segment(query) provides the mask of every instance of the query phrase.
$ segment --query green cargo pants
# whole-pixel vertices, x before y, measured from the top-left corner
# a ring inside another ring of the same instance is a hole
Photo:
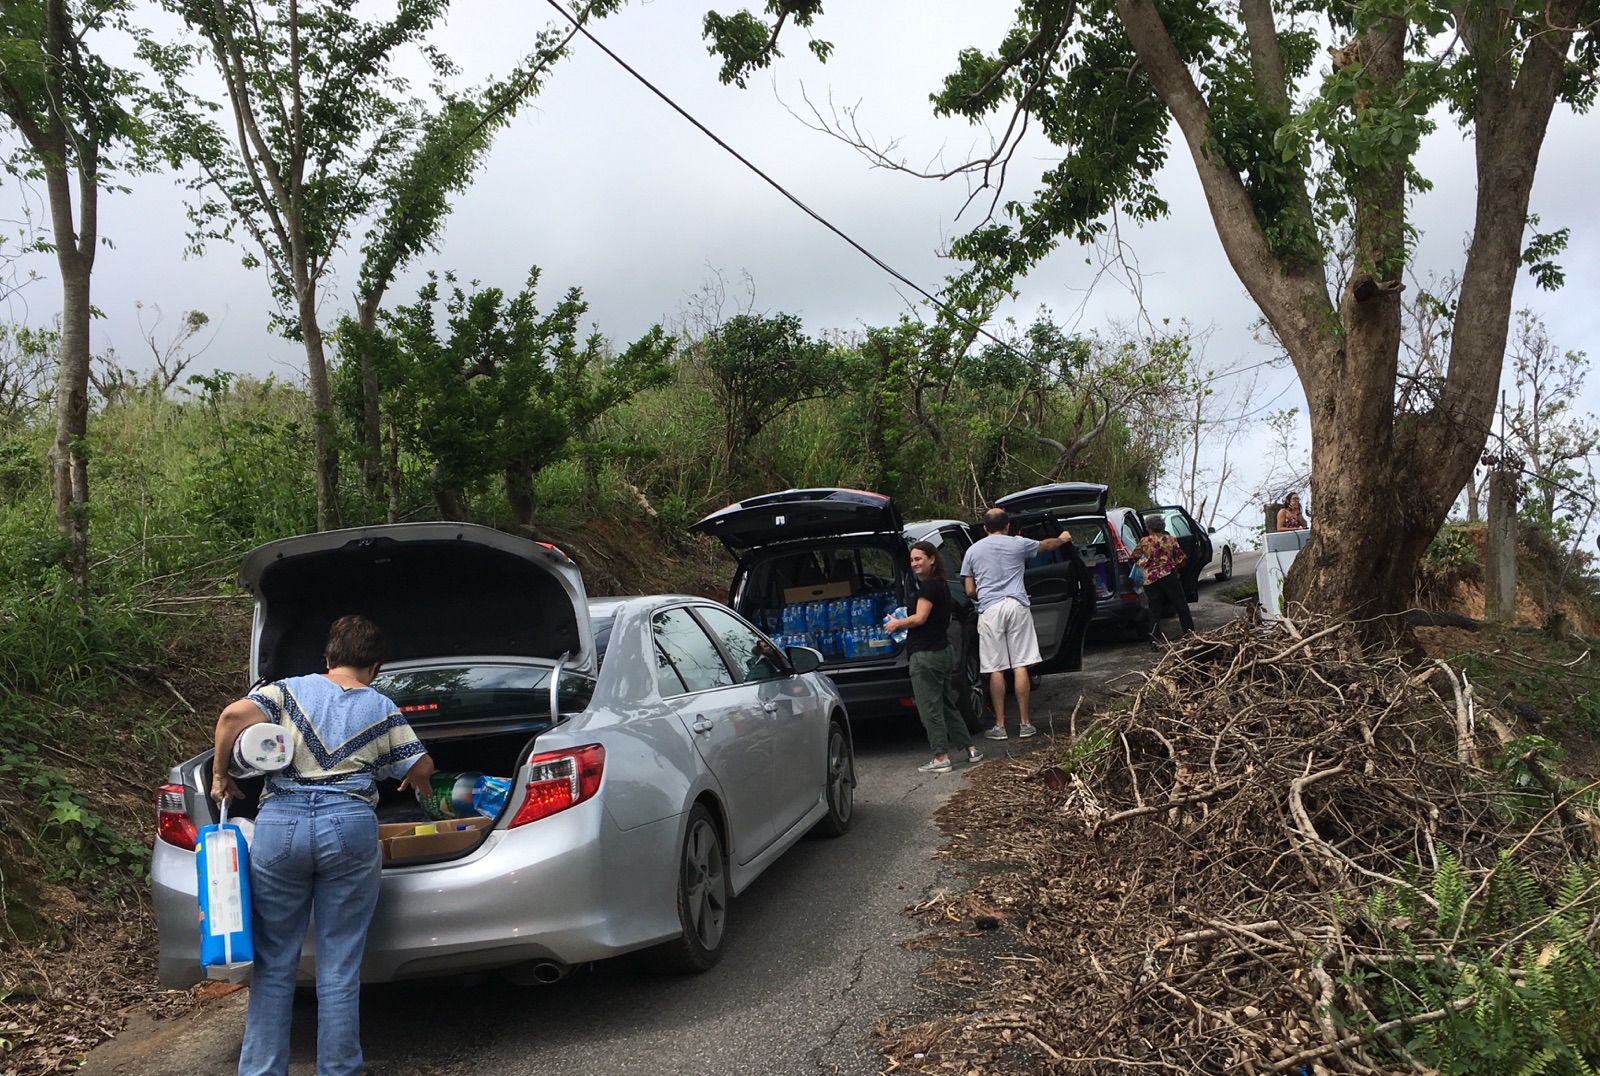
[[[936,756],[947,753],[951,746],[968,749],[974,742],[949,689],[952,660],[951,648],[947,647],[941,650],[914,652],[909,659],[913,696],[931,747]]]

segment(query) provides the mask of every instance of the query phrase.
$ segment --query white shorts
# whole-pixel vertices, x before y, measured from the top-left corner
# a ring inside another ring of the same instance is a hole
[[[1042,661],[1030,609],[1014,598],[1005,598],[979,615],[980,672],[985,674],[1038,664]]]

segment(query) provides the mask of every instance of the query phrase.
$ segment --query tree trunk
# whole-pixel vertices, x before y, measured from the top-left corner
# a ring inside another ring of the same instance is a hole
[[[86,605],[88,594],[88,507],[87,446],[88,392],[90,360],[90,271],[86,261],[77,255],[71,236],[58,241],[58,262],[63,276],[63,309],[57,387],[57,423],[55,439],[49,451],[56,524],[61,537],[70,543],[66,564],[79,594],[80,604]]]
[[[535,501],[533,489],[534,467],[529,463],[517,461],[507,466],[504,475],[505,490],[512,513],[514,525],[519,529],[530,528],[533,524]]]
[[[436,464],[429,473],[429,483],[433,492],[437,508],[442,519],[450,521],[470,522],[470,510],[465,497],[465,492],[459,484],[447,478],[440,464]]]
[[[1464,487],[1467,502],[1466,511],[1467,522],[1481,522],[1479,487],[1476,472],[1468,479]]]
[[[363,480],[369,495],[376,498],[385,485],[385,474],[380,407],[381,386],[373,359],[372,347],[375,342],[376,318],[382,294],[381,289],[374,294],[362,297],[358,306],[358,321],[359,343],[357,355],[362,388],[361,465]]]
[[[323,338],[317,319],[315,289],[306,283],[299,288],[299,317],[308,363],[308,379],[314,413],[314,443],[318,530],[331,530],[339,527],[338,479],[339,457],[333,408]]]
[[[1312,434],[1312,492],[1318,515],[1307,547],[1297,558],[1285,586],[1290,602],[1323,613],[1365,620],[1401,610],[1414,597],[1416,566],[1482,453],[1498,385],[1531,188],[1548,120],[1563,78],[1582,0],[1553,0],[1545,19],[1551,28],[1534,39],[1520,56],[1509,44],[1498,8],[1463,8],[1457,25],[1478,67],[1477,92],[1472,103],[1478,198],[1443,392],[1433,411],[1396,420],[1394,401],[1398,356],[1400,285],[1405,245],[1404,160],[1365,174],[1357,182],[1353,273],[1335,312],[1330,306],[1327,276],[1320,264],[1290,265],[1271,248],[1240,176],[1213,150],[1211,109],[1151,0],[1116,0],[1118,15],[1148,77],[1187,143],[1220,240],[1231,265],[1291,357],[1305,387]],[[1354,51],[1380,100],[1402,74],[1405,28],[1393,23],[1369,29]],[[1253,46],[1271,47],[1270,7],[1244,4]],[[1257,80],[1275,88],[1282,76],[1258,61]],[[1375,634],[1390,630],[1373,620]]]
[[[98,239],[98,179],[99,147],[96,139],[70,130],[64,109],[55,108],[42,129],[22,109],[12,115],[44,170],[52,231],[62,283],[62,324],[57,382],[57,431],[48,455],[56,523],[59,535],[69,543],[66,566],[74,581],[81,610],[88,611],[88,527],[87,427],[90,362],[91,277]],[[61,101],[73,31],[64,0],[50,0],[46,10],[46,88],[51,101]],[[76,169],[79,205],[76,221],[73,210],[73,165]]]
[[[387,471],[388,493],[388,505],[386,513],[386,522],[391,524],[398,521],[401,503],[400,472],[398,453],[398,438],[395,423],[391,417],[388,427],[388,464]]]

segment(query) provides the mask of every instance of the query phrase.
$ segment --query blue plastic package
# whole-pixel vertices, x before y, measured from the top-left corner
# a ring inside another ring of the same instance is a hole
[[[903,619],[909,614],[904,606],[896,606],[884,619],[885,625],[889,619]],[[892,634],[891,637],[895,643],[904,643],[907,639],[909,628],[904,628]]]
[[[511,779],[479,775],[475,783],[472,794],[472,803],[474,811],[480,815],[491,818],[497,817],[503,808],[511,787]]]
[[[226,800],[223,800],[219,822],[200,829],[196,843],[200,919],[200,960],[205,978],[236,983],[246,981],[253,963],[248,847],[240,827],[227,821]]]

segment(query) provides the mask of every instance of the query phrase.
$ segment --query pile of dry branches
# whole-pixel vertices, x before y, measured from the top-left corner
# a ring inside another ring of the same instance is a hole
[[[905,1029],[885,1044],[891,1070],[975,1072],[1020,1050],[1030,1068],[1050,1072],[1411,1072],[1421,1067],[1397,1062],[1406,1039],[1474,1004],[1472,997],[1394,1018],[1368,987],[1392,960],[1450,960],[1452,938],[1427,935],[1429,953],[1396,954],[1362,908],[1375,891],[1419,909],[1423,920],[1439,908],[1429,885],[1441,862],[1458,863],[1466,886],[1485,885],[1503,851],[1551,895],[1569,864],[1594,852],[1589,827],[1560,798],[1554,777],[1530,758],[1537,778],[1518,794],[1479,762],[1479,721],[1508,740],[1506,726],[1474,701],[1468,681],[1441,663],[1418,664],[1398,651],[1372,652],[1346,624],[1265,626],[1241,622],[1170,649],[1127,704],[1099,717],[1058,763],[994,765],[946,809],[947,831],[965,834],[950,854],[1003,869],[974,871],[974,890],[936,918],[968,923],[984,912],[1015,926],[1023,950],[999,957],[997,980],[972,1015]],[[1491,735],[1483,737],[1485,754],[1502,750]]]

